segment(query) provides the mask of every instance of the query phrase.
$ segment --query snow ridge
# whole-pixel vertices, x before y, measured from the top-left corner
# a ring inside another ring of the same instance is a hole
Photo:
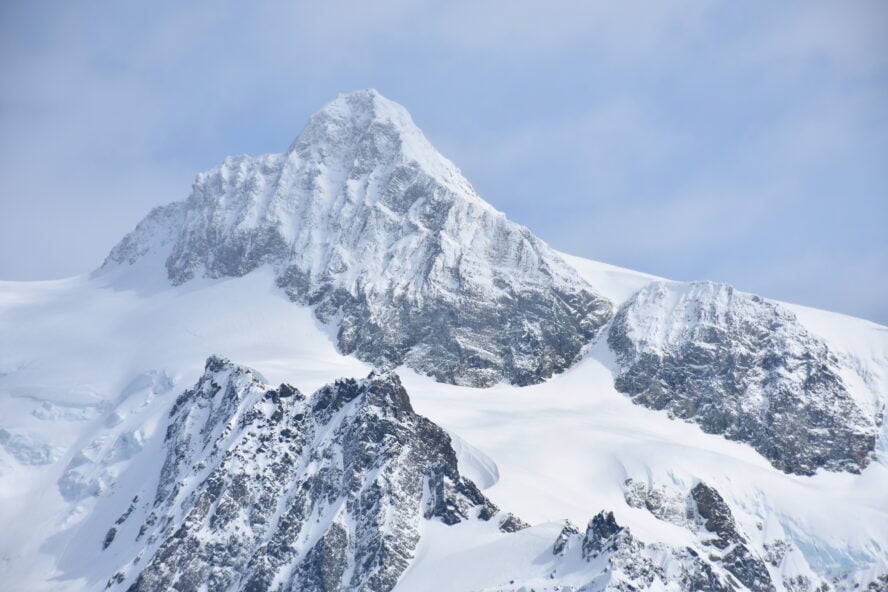
[[[346,590],[384,592],[394,589],[417,558],[417,548],[432,524],[451,529],[473,527],[502,538],[507,545],[548,544],[548,550],[518,570],[536,572],[532,577],[497,571],[495,552],[489,556],[489,569],[504,578],[497,590],[599,591],[662,590],[715,592],[844,589],[842,581],[829,583],[814,573],[791,542],[776,539],[762,551],[741,531],[731,508],[716,489],[700,481],[686,493],[626,481],[625,503],[689,531],[687,541],[647,541],[616,522],[613,512],[605,509],[590,520],[584,533],[567,523],[556,537],[547,539],[542,527],[530,527],[514,515],[503,513],[460,471],[452,440],[443,429],[414,412],[407,393],[394,373],[374,372],[364,380],[338,380],[307,397],[288,384],[271,388],[257,372],[212,355],[196,385],[176,398],[162,442],[167,453],[154,491],[147,484],[108,528],[98,552],[123,561],[107,582],[106,589],[136,592],[175,589],[206,589],[231,591],[276,590],[295,592]],[[480,544],[475,552],[482,557],[492,549]]]

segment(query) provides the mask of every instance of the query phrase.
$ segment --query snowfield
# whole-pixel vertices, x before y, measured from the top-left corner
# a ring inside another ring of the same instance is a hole
[[[99,590],[115,568],[115,557],[100,553],[107,525],[125,510],[135,489],[158,468],[162,423],[178,393],[194,384],[208,355],[218,353],[258,370],[270,383],[289,382],[308,393],[337,378],[366,376],[370,367],[336,351],[330,332],[304,307],[292,303],[274,286],[271,271],[263,268],[242,278],[198,281],[172,288],[149,279],[127,282],[103,273],[54,282],[0,283],[0,434],[7,434],[0,449],[0,557],[5,575],[0,586],[8,590]],[[860,474],[824,472],[811,477],[791,476],[775,469],[749,446],[703,432],[696,426],[634,404],[613,388],[613,357],[601,338],[578,365],[544,383],[521,388],[502,384],[484,390],[440,383],[405,368],[397,369],[417,411],[454,434],[462,473],[474,480],[494,503],[535,526],[509,535],[483,522],[448,526],[430,522],[398,589],[474,590],[495,589],[507,563],[516,567],[508,573],[543,583],[551,570],[551,544],[566,518],[581,526],[602,509],[609,509],[642,540],[686,544],[692,534],[625,503],[626,479],[687,491],[699,479],[711,484],[723,495],[756,548],[779,538],[794,543],[802,554],[783,568],[830,577],[863,569],[860,578],[885,571],[888,561],[888,477],[882,433],[877,460]],[[883,326],[831,313],[792,307],[804,324],[863,372],[859,380],[881,389],[883,398],[870,404],[885,405],[888,332]],[[579,258],[568,258],[584,278],[617,305],[653,278]]]

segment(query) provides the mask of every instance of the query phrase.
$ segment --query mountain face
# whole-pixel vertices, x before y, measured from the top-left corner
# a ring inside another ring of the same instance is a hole
[[[504,380],[520,386],[539,382],[571,366],[611,316],[611,305],[576,274],[558,255],[526,229],[511,222],[479,198],[458,170],[430,145],[404,109],[370,90],[340,96],[314,116],[285,154],[230,158],[213,171],[199,175],[188,200],[155,210],[112,250],[105,266],[133,264],[142,259],[161,259],[171,284],[178,285],[197,277],[237,277],[268,264],[276,270],[277,284],[296,302],[311,305],[320,321],[337,325],[337,343],[342,352],[383,367],[405,364],[442,382],[485,387]]]
[[[514,515],[502,513],[461,471],[451,439],[441,428],[414,412],[407,393],[394,373],[373,373],[364,380],[341,379],[307,397],[288,383],[272,388],[255,371],[212,355],[196,385],[174,400],[163,435],[164,458],[153,488],[145,487],[105,532],[100,551],[126,560],[108,580],[105,589],[133,592],[177,590],[324,592],[388,592],[396,587],[417,556],[420,541],[432,523],[450,529],[467,523],[488,524],[505,538],[518,537],[530,527]],[[602,511],[589,521],[584,534],[567,522],[544,555],[523,569],[539,563],[542,580],[503,572],[501,590],[621,591],[670,589],[679,592],[777,591],[771,574],[796,548],[782,541],[763,555],[741,531],[728,504],[716,489],[700,481],[686,493],[630,480],[625,483],[625,502],[687,532],[684,543],[646,542],[617,522],[612,511]],[[830,586],[804,569],[782,583],[785,590],[830,590]]]
[[[546,566],[547,576],[538,580],[510,578],[508,583],[491,588],[504,592],[535,590],[543,592],[629,592],[645,590],[669,590],[677,592],[733,592],[737,591],[772,592],[783,590],[791,592],[826,592],[860,587],[838,580],[828,582],[811,571],[799,549],[792,544],[779,539],[759,550],[737,524],[732,510],[717,489],[701,481],[685,492],[662,486],[657,487],[630,479],[626,481],[625,500],[629,507],[648,512],[667,528],[678,527],[684,535],[672,542],[647,541],[633,533],[629,527],[619,523],[611,510],[602,510],[589,521],[583,532],[567,520],[543,557],[537,557],[535,561]],[[867,590],[878,590],[887,575],[874,580]]]
[[[341,380],[307,397],[288,384],[273,389],[251,370],[211,356],[198,383],[178,397],[172,409],[163,444],[166,453],[156,491],[141,494],[105,535],[104,548],[137,546],[137,555],[109,580],[109,588],[133,591],[194,590],[389,591],[412,560],[422,521],[436,519],[449,526],[465,520],[491,520],[499,511],[472,482],[460,475],[450,437],[436,425],[414,413],[404,389],[395,374],[373,374],[365,380]],[[507,529],[521,524],[515,517],[499,516]]]
[[[809,476],[819,469],[859,472],[872,460],[880,421],[862,410],[841,379],[838,359],[825,343],[811,335],[790,312],[759,297],[733,290],[730,286],[705,282],[687,284],[655,282],[636,293],[617,313],[606,337],[620,368],[615,380],[616,389],[629,395],[633,401],[654,409],[666,409],[672,416],[698,423],[705,431],[750,444],[781,471]]]
[[[169,281],[176,286],[198,277],[240,277],[264,265],[274,268],[277,285],[295,302],[310,305],[318,319],[336,326],[338,349],[380,367],[407,365],[442,382],[483,387],[505,380],[517,385],[535,384],[571,366],[611,318],[611,305],[555,253],[523,227],[515,225],[480,199],[452,163],[435,151],[402,108],[370,90],[341,96],[316,114],[284,154],[229,158],[220,167],[198,176],[189,199],[155,210],[110,253],[106,267],[152,262],[163,265]],[[750,444],[782,471],[812,475],[817,469],[861,471],[872,458],[880,421],[860,409],[842,381],[835,355],[780,306],[715,283],[654,283],[623,304],[606,338],[621,367],[615,385],[635,402],[699,424],[705,431]]]

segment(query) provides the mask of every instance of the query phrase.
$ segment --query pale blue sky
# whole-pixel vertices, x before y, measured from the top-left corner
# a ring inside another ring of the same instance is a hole
[[[73,275],[98,267],[109,248],[153,206],[187,197],[193,176],[231,154],[285,150],[310,114],[340,92],[371,86],[406,106],[433,143],[459,166],[484,198],[560,250],[677,279],[713,279],[773,297],[888,322],[888,3],[880,1],[709,2],[599,2],[550,0],[546,2],[341,2],[2,2],[0,17],[0,279],[41,279]]]

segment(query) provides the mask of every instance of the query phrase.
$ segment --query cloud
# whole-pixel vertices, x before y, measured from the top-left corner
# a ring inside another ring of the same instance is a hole
[[[4,3],[0,8],[0,232],[0,277],[51,277],[85,271],[99,264],[108,248],[152,206],[186,196],[193,175],[231,153],[275,151],[285,148],[310,113],[341,91],[372,85],[406,104],[434,142],[463,169],[484,197],[561,248],[674,277],[752,278],[752,260],[764,279],[755,288],[834,304],[843,299],[798,257],[798,252],[831,253],[859,286],[884,273],[888,241],[878,222],[886,218],[888,111],[888,10],[882,2],[715,3],[708,0],[661,2],[445,2],[261,2],[250,6],[223,0],[216,2],[134,4],[80,3]],[[794,260],[809,282],[779,283]],[[845,311],[872,314],[860,298],[845,297]]]
[[[733,51],[736,60],[766,66],[769,71],[792,76],[803,73],[806,67],[812,64],[836,69],[841,75],[855,77],[872,75],[888,67],[885,35],[888,24],[888,5],[879,0],[856,0],[852,2],[838,2],[830,0],[796,1],[773,6],[765,13],[755,13],[759,17],[747,35],[741,37]]]
[[[541,7],[538,3],[523,0],[506,4],[499,2],[458,2],[446,3],[437,20],[439,40],[465,51],[479,51],[493,55],[516,54],[526,57],[573,48],[580,42],[593,42],[610,57],[639,57],[664,48],[697,30],[710,3],[705,0],[686,0],[668,3],[653,3],[630,1],[618,3],[571,0],[554,0]]]
[[[785,301],[877,320],[888,318],[888,304],[884,297],[888,290],[888,274],[872,273],[888,265],[884,253],[859,251],[852,253],[816,250],[806,250],[775,259],[763,260],[734,260],[719,273],[741,288],[748,291],[767,291],[770,297]]]

